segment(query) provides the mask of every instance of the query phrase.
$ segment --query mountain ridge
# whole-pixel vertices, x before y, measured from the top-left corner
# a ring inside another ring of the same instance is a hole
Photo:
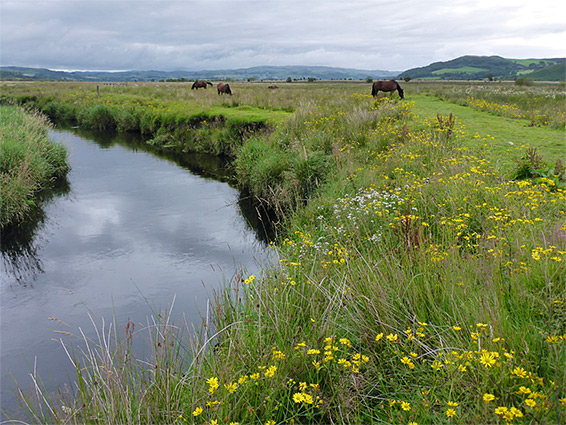
[[[244,81],[283,80],[351,80],[386,79],[463,80],[482,80],[486,79],[513,80],[523,77],[538,81],[566,81],[566,58],[526,59],[508,59],[498,56],[479,56],[467,55],[452,60],[435,62],[423,67],[412,68],[406,71],[368,70],[322,66],[259,66],[244,68],[193,71],[183,70],[169,71],[149,70],[109,71],[62,71],[39,68],[8,66],[0,66],[0,80],[39,80],[62,81],[123,82],[134,81],[193,81],[198,79],[209,80],[240,80]]]

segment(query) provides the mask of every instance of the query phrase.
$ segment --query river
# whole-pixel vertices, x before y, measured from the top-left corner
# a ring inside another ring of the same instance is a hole
[[[16,381],[25,392],[31,389],[30,373],[35,369],[50,392],[73,381],[73,369],[60,343],[78,347],[82,342],[81,331],[92,338],[103,320],[125,326],[129,320],[142,327],[156,311],[172,309],[171,321],[187,319],[198,326],[214,289],[220,288],[240,270],[247,274],[255,274],[273,258],[252,208],[226,180],[226,164],[216,158],[192,155],[168,157],[147,152],[142,141],[133,137],[79,133],[75,131],[52,130],[50,138],[67,146],[72,169],[66,183],[46,195],[34,219],[14,232],[3,232],[0,267],[1,303],[0,345],[1,349],[1,406],[3,411],[20,413],[13,388]]]

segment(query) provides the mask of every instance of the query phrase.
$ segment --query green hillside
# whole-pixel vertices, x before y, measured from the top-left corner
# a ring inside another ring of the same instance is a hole
[[[487,79],[514,80],[519,76],[541,81],[566,81],[566,75],[565,68],[566,58],[542,59],[508,59],[497,56],[465,56],[448,61],[442,62],[436,62],[424,67],[414,68],[404,71],[397,78],[452,80],[476,80]]]

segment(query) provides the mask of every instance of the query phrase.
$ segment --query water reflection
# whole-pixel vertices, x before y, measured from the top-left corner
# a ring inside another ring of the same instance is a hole
[[[1,260],[2,268],[4,272],[12,276],[22,285],[26,285],[34,280],[37,275],[43,271],[42,263],[38,253],[42,240],[37,237],[38,231],[44,226],[47,216],[43,207],[55,198],[69,193],[70,187],[68,180],[66,178],[57,182],[51,189],[41,192],[38,197],[34,206],[31,210],[27,219],[22,223],[6,227],[2,229],[0,248]]]
[[[100,133],[87,140],[75,133],[53,131],[52,137],[69,147],[71,168],[67,182],[46,193],[32,220],[2,232],[0,283],[2,292],[0,313],[2,409],[12,411],[17,405],[12,388],[14,378],[24,389],[29,381],[29,366],[37,360],[38,370],[55,389],[67,382],[72,370],[60,344],[51,339],[61,339],[61,323],[65,323],[66,338],[71,345],[79,344],[73,336],[95,332],[88,316],[114,321],[120,327],[131,321],[137,326],[146,322],[149,313],[176,301],[171,320],[198,322],[213,291],[234,276],[237,270],[252,274],[268,261],[270,253],[265,243],[267,226],[259,219],[254,204],[226,182],[231,182],[230,170],[221,159],[206,156],[155,154],[140,139],[130,135],[108,138]]]

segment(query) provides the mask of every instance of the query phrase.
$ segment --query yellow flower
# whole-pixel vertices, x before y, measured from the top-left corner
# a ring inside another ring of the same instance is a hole
[[[446,416],[450,418],[451,417],[455,416],[456,415],[456,411],[454,409],[450,408],[451,409],[447,409],[446,414]]]
[[[533,408],[536,407],[537,404],[535,400],[528,398],[530,399],[525,400],[525,404],[529,407]]]
[[[203,413],[203,409],[201,407],[197,407],[192,413],[192,415],[196,417]]]
[[[381,333],[377,335],[376,336],[375,340],[376,342],[380,340],[384,335],[385,334]]]
[[[489,368],[495,365],[496,361],[492,353],[485,351],[481,354],[480,359],[480,363],[485,366],[483,367]]]
[[[342,338],[338,341],[343,345],[345,345],[349,347],[352,347],[352,345],[350,341],[346,338]]]
[[[277,369],[277,367],[273,365],[274,366],[270,366],[264,373],[265,377],[269,378],[274,376]]]
[[[276,422],[273,420],[269,420],[271,421],[267,421],[265,425],[276,425]]]
[[[502,407],[498,407],[495,409],[495,413],[499,415],[503,415],[508,411],[507,407],[501,406]]]
[[[401,404],[401,408],[406,411],[407,411],[411,410],[411,406],[409,402],[402,402]]]
[[[218,425],[218,420],[211,420],[210,425]]]
[[[483,395],[483,398],[484,402],[488,403],[494,400],[495,398],[494,394],[486,393]]]
[[[452,326],[453,330],[458,331],[460,331],[462,328],[458,326],[453,326],[453,328]]]
[[[450,401],[449,400],[448,405],[451,407],[456,407],[460,404],[455,402]]]
[[[517,367],[511,371],[511,373],[521,378],[526,378],[528,375],[526,371],[521,367]]]
[[[526,395],[531,393],[532,392],[530,388],[523,386],[521,386],[517,392],[517,394],[522,395],[520,394],[524,394]]]
[[[397,341],[398,337],[398,335],[396,334],[388,334],[386,338],[390,341],[392,342]]]
[[[209,378],[206,382],[209,386],[209,391],[212,395],[219,387],[219,382],[217,377],[211,377],[213,378]]]
[[[236,391],[237,387],[237,383],[234,382],[229,384],[224,384],[224,388],[230,393],[234,393]]]

